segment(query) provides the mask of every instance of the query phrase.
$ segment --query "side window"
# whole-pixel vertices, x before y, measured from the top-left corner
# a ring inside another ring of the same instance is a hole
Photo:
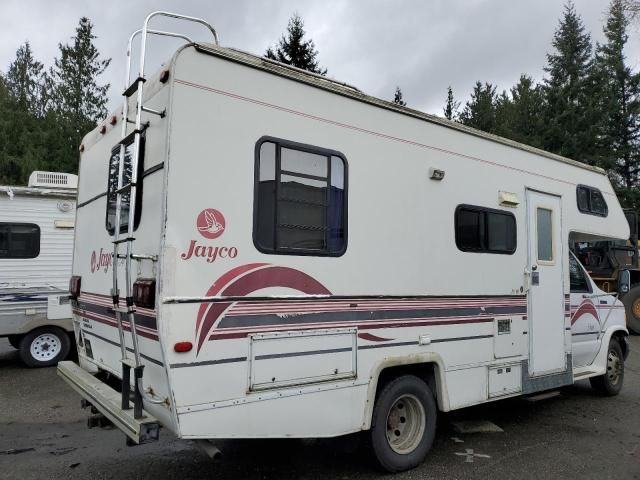
[[[346,163],[344,157],[337,152],[270,138],[258,142],[256,150],[256,177],[254,215],[254,243],[259,250],[266,253],[323,255],[336,256],[342,255],[346,248]]]
[[[574,293],[587,292],[591,292],[590,286],[583,269],[582,268],[577,260],[574,256],[570,254],[569,257],[569,265],[570,287],[570,292]]]
[[[501,210],[490,209],[476,206],[462,205],[457,207],[455,214],[455,237],[457,247],[463,251],[482,253],[511,254],[515,252],[517,244],[517,234],[515,217],[512,213]]]
[[[115,234],[116,208],[117,197],[116,192],[118,183],[120,148],[120,143],[112,149],[109,164],[107,194],[106,221],[106,228],[111,236]],[[138,161],[138,170],[136,196],[134,220],[134,231],[138,227],[140,219],[142,203],[142,178],[144,163],[145,138],[141,135],[140,144],[140,153]],[[131,182],[132,174],[132,164],[134,152],[134,141],[125,145],[124,167],[122,185],[127,185]],[[120,233],[126,232],[128,228],[129,211],[130,201],[130,190],[124,190],[121,196],[121,224]]]
[[[583,185],[577,185],[577,205],[580,212],[588,214],[606,217],[608,214],[608,207],[601,191],[596,188]]]
[[[9,259],[28,259],[38,257],[40,252],[40,240],[41,234],[39,226],[35,224],[25,223],[3,223],[0,223],[0,258]]]

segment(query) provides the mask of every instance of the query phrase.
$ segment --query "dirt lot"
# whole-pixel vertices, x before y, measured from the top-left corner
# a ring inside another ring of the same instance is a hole
[[[87,413],[79,408],[79,397],[58,378],[54,368],[32,370],[23,367],[18,361],[17,354],[4,339],[0,339],[0,478],[5,479],[215,479],[328,479],[351,480],[384,477],[372,467],[361,437],[356,435],[332,440],[235,441],[218,444],[223,452],[223,460],[213,464],[188,442],[179,441],[163,430],[160,443],[127,448],[122,434],[116,430],[86,429]],[[474,479],[497,478],[593,478],[640,479],[640,337],[631,337],[632,352],[626,364],[625,386],[619,397],[605,398],[594,395],[586,381],[564,389],[559,397],[533,403],[522,400],[508,400],[441,416],[435,445],[425,464],[413,471],[397,475],[397,479],[466,478]],[[488,420],[503,429],[501,433],[458,434],[451,423],[459,420]]]

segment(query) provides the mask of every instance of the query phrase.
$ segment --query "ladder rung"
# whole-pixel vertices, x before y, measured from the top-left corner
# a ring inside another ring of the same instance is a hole
[[[136,367],[135,361],[133,359],[127,358],[126,359],[122,359],[121,362],[122,364],[126,364],[128,366],[133,369],[134,368]]]
[[[135,241],[135,238],[133,237],[129,237],[125,238],[112,241],[113,244],[120,244],[125,243],[131,241]]]
[[[128,97],[129,97],[138,90],[141,81],[143,84],[147,80],[143,77],[139,77],[123,92],[123,96]]]
[[[137,183],[128,183],[115,191],[114,193],[118,194],[131,189],[131,187],[133,187],[137,186]]]
[[[149,122],[146,122],[142,124],[140,129],[136,129],[131,132],[123,138],[121,139],[120,144],[126,146],[130,145],[135,140],[135,136],[138,134],[142,134],[149,126]]]

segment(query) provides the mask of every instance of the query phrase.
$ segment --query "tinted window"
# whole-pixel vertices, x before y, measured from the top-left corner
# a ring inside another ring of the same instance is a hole
[[[576,259],[573,255],[569,255],[569,263],[570,285],[570,291],[574,293],[579,292],[590,292],[591,290],[584,271]]]
[[[537,208],[537,255],[538,261],[553,262],[553,242],[552,219],[552,211],[544,208]]]
[[[0,258],[10,258],[23,259],[34,258],[38,256],[40,252],[40,229],[38,225],[25,223],[0,223]]]
[[[106,227],[110,235],[114,234],[115,229],[117,196],[116,192],[118,184],[120,149],[120,144],[113,148],[109,162],[109,170],[107,196]],[[140,153],[138,161],[138,172],[137,179],[138,185],[136,191],[136,209],[134,217],[134,230],[138,227],[140,219],[142,195],[142,178],[144,159],[144,147],[145,141],[143,136],[140,140]],[[125,145],[125,151],[122,186],[129,185],[132,179],[132,165],[134,153],[134,142]],[[126,232],[128,228],[129,211],[130,201],[130,190],[124,190],[121,195],[121,208],[120,233]]]
[[[514,215],[509,212],[472,206],[460,206],[456,209],[455,218],[455,234],[457,247],[463,251],[509,254],[515,252],[517,243],[516,223]]]
[[[601,192],[597,188],[580,185],[577,188],[577,205],[580,212],[590,214],[607,217],[608,213],[608,208],[605,200]]]
[[[329,255],[341,255],[346,247],[346,202],[345,193],[346,167],[344,159],[339,155],[324,149],[300,145],[282,140],[270,139],[259,144],[257,151],[257,181],[255,197],[254,239],[257,247],[262,251],[270,253]]]

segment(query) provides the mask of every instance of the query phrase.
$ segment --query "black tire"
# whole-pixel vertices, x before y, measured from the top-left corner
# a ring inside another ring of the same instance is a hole
[[[384,386],[377,398],[374,407],[370,436],[372,448],[376,460],[380,467],[390,473],[404,471],[415,467],[421,463],[431,448],[435,437],[437,414],[437,409],[434,397],[428,385],[418,377],[411,375],[404,375],[393,380]],[[414,420],[420,418],[420,406],[424,415],[424,428],[414,427],[422,424],[422,420],[417,422],[410,420],[413,415]],[[392,442],[401,442],[406,436],[406,453],[402,452],[404,443],[392,445]],[[392,440],[388,439],[388,430]],[[406,417],[401,416],[406,411]]]
[[[612,338],[609,344],[609,348],[607,354],[607,373],[604,375],[590,378],[591,387],[603,396],[615,396],[620,392],[623,385],[624,375],[624,356],[621,348],[617,340]]]
[[[11,335],[7,337],[9,343],[13,348],[18,349],[20,348],[20,343],[22,339],[22,335]]]
[[[632,332],[640,335],[640,284],[635,284],[623,298],[623,303],[625,307],[626,315],[627,328]]]
[[[30,332],[23,337],[19,346],[19,355],[22,361],[29,367],[46,367],[55,365],[60,361],[66,358],[70,349],[70,339],[67,333],[63,329],[56,327],[41,327]]]

